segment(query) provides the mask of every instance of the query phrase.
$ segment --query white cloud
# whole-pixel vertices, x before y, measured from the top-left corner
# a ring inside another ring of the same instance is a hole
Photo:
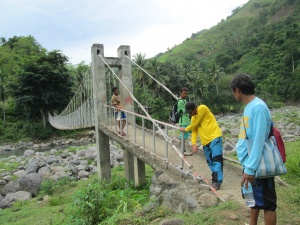
[[[76,0],[71,1],[63,0],[32,0],[29,2],[25,0],[0,0],[1,11],[0,32],[1,37],[9,38],[15,36],[25,36],[30,35],[34,36],[39,43],[49,51],[56,50],[61,50],[70,59],[71,63],[76,64],[82,61],[90,63],[91,46],[95,43],[99,43],[104,45],[104,53],[106,57],[116,57],[117,53],[117,48],[121,45],[130,45],[132,54],[141,53],[146,54],[147,57],[151,57],[172,47],[181,43],[193,33],[195,33],[203,29],[207,29],[215,25],[223,19],[230,15],[232,10],[245,3],[249,0],[131,0],[84,0],[86,1]]]

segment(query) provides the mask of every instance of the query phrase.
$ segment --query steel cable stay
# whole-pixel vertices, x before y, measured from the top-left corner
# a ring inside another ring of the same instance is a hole
[[[178,97],[174,94],[164,85],[157,80],[150,74],[144,69],[141,67],[139,65],[126,55],[126,57],[138,67],[143,71],[150,77],[155,81],[161,86],[168,92],[177,100],[178,100]]]

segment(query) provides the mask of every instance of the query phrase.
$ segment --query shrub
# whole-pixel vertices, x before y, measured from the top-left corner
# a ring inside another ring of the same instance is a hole
[[[122,177],[113,176],[110,182],[96,180],[96,181],[87,185],[87,186],[80,189],[73,195],[73,200],[71,208],[70,213],[72,224],[91,225],[98,224],[114,215],[121,213],[126,213],[141,208],[141,204],[145,202],[148,198],[148,191],[142,190],[139,191],[132,187],[126,188],[127,184],[126,179]]]
[[[26,123],[23,127],[24,132],[26,130],[30,135],[31,133],[31,137],[43,140],[49,138],[51,134],[52,130],[51,128],[44,128],[42,124],[40,123]]]
[[[110,215],[111,215],[111,211],[108,207],[113,204],[115,200],[113,196],[107,191],[103,190],[102,186],[100,182],[91,183],[86,187],[80,189],[73,195],[72,210],[70,210],[74,212],[71,217],[74,224],[87,225],[97,224]],[[106,203],[110,203],[107,206]]]
[[[60,188],[70,182],[70,179],[66,177],[63,177],[56,181],[51,179],[45,179],[42,181],[39,193],[40,196],[49,195],[53,195],[54,193],[63,190]]]

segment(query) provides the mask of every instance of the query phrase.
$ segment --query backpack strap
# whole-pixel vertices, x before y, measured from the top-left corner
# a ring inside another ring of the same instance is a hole
[[[271,138],[269,137],[274,136],[273,126],[273,122],[271,120],[271,124],[269,133],[268,138]]]

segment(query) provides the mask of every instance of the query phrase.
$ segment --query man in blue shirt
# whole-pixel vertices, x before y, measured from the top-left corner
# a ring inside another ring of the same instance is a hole
[[[271,123],[271,115],[269,110],[264,101],[254,95],[255,86],[250,76],[243,74],[238,74],[231,80],[231,89],[236,100],[244,103],[245,105],[243,116],[240,125],[240,130],[237,144],[236,145],[236,149],[238,158],[243,167],[243,174],[241,182],[241,186],[245,185],[248,189],[248,183],[251,182],[253,189],[253,193],[256,205],[250,208],[250,225],[257,225],[258,217],[260,209],[264,210],[264,219],[265,225],[276,225],[276,215],[277,199],[274,180],[274,177],[269,178],[255,179],[254,175],[260,160],[264,146],[265,141],[269,134]],[[253,144],[248,155],[247,144],[250,140]]]

